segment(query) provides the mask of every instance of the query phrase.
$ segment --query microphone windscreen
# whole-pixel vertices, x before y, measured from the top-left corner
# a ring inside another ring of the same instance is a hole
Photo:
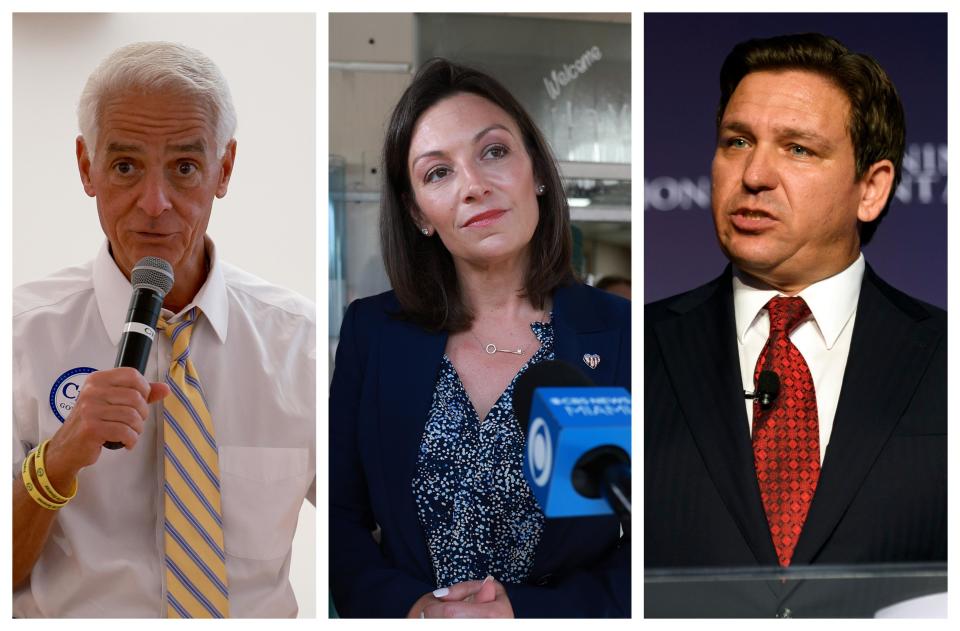
[[[174,285],[174,277],[172,265],[164,259],[158,257],[148,256],[140,259],[134,267],[131,273],[131,283],[134,289],[145,288],[156,292],[162,297],[166,295]]]
[[[769,370],[764,370],[759,373],[758,381],[757,392],[764,392],[769,394],[772,400],[776,398],[779,392],[780,386],[780,381],[777,373]]]
[[[512,400],[514,414],[524,435],[526,435],[534,392],[539,387],[589,387],[594,385],[593,381],[570,364],[557,360],[548,360],[531,366],[518,378],[514,388]]]

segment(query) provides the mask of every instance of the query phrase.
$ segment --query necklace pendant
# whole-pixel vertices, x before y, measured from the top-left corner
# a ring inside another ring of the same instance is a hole
[[[516,351],[508,349],[499,349],[492,343],[486,345],[485,350],[487,354],[493,355],[498,352],[505,353],[520,355],[522,354],[522,349],[518,347]]]

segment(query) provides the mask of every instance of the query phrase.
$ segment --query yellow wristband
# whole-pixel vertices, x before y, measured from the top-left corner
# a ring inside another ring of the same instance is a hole
[[[27,491],[37,504],[49,510],[57,510],[66,504],[66,502],[60,503],[51,502],[42,496],[42,495],[32,482],[30,472],[31,466],[36,452],[35,450],[30,452],[24,460],[22,468],[22,478]]]
[[[66,503],[75,496],[77,489],[77,484],[76,477],[73,481],[72,488],[65,497],[57,492],[53,487],[46,473],[45,460],[45,452],[49,439],[42,443],[36,451],[35,462],[35,472],[40,485],[50,498],[56,502]]]

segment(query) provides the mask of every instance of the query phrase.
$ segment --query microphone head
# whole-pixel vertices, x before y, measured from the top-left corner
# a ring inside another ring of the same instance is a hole
[[[769,370],[764,370],[759,373],[757,390],[769,393],[774,398],[778,395],[780,387],[780,382],[779,377],[776,372]]]
[[[164,259],[158,257],[148,256],[140,259],[134,267],[131,273],[131,280],[134,290],[143,288],[157,292],[162,297],[166,295],[174,285],[174,277],[172,265]]]
[[[530,413],[535,389],[541,387],[588,387],[594,385],[593,381],[570,364],[556,360],[547,360],[531,366],[518,378],[513,391],[512,404],[515,417],[519,423],[524,436],[526,436]]]
[[[760,398],[761,407],[767,407],[775,401],[779,393],[780,385],[779,375],[775,372],[770,370],[764,370],[759,373],[756,391]]]

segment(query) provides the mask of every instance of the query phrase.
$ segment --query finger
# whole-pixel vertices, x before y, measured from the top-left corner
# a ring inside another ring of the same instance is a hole
[[[145,423],[139,419],[130,422],[105,420],[100,426],[100,435],[105,441],[122,443],[131,446],[138,441],[137,440],[143,432]]]
[[[115,422],[107,422],[102,424],[100,434],[103,442],[115,442],[122,443],[126,449],[132,450],[138,441],[139,433],[129,426],[123,423]]]
[[[480,589],[473,595],[465,600],[478,604],[492,602],[496,599],[496,586],[492,576],[488,576],[483,582]]]
[[[127,408],[134,410],[140,418],[146,418],[150,412],[146,400],[137,390],[127,387],[111,387],[105,389],[88,392],[86,400],[93,410],[100,407]]]
[[[88,421],[95,422],[116,422],[125,424],[134,428],[142,426],[145,415],[141,415],[141,410],[135,407],[120,405],[113,405],[101,402],[86,407],[84,411]]]
[[[496,612],[491,604],[479,604],[460,602],[443,602],[436,605],[432,605],[424,608],[424,617],[429,618],[483,618],[496,617]]]
[[[146,399],[150,391],[150,385],[143,375],[139,373],[136,369],[129,367],[122,367],[94,372],[89,376],[81,389],[94,385],[107,385],[129,387],[135,389]]]
[[[131,451],[135,448],[139,438],[139,434],[134,433],[132,434],[128,433],[125,439],[120,441],[123,445],[126,450]]]
[[[421,614],[422,618],[439,618],[470,617],[462,615],[457,615],[460,610],[454,608],[454,606],[459,606],[463,603],[455,602],[438,602],[433,604],[429,604],[422,609]]]
[[[150,386],[150,390],[149,395],[146,400],[148,404],[162,400],[171,393],[171,389],[168,384],[159,382],[153,382],[149,384]]]
[[[484,582],[480,581],[465,581],[452,585],[447,588],[441,588],[433,592],[434,597],[445,602],[456,601],[461,601],[477,592]]]

